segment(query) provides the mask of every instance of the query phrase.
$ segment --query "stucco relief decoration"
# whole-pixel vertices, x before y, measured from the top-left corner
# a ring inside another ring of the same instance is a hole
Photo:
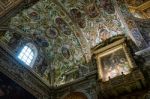
[[[77,25],[78,24],[80,28],[84,28],[86,26],[85,19],[83,19],[83,16],[81,12],[79,12],[81,11],[75,8],[74,8],[70,10],[70,14],[72,18],[73,18],[76,23],[77,21]]]
[[[56,23],[58,27],[61,31],[63,33],[67,35],[70,35],[71,33],[71,31],[68,25],[61,17],[57,17],[55,20]]]

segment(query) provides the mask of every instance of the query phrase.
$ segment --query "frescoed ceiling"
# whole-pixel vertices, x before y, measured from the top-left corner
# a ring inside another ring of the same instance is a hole
[[[90,45],[90,47],[92,47],[105,40],[110,37],[118,34],[122,34],[123,32],[122,25],[120,22],[112,2],[109,0],[93,0],[95,1],[89,0],[82,0],[84,1],[78,0],[73,0],[70,2],[69,2],[66,0],[61,0],[59,1],[63,7],[64,5],[65,7],[65,8],[74,22],[76,22],[77,25],[80,29],[85,37],[87,41]]]
[[[123,25],[121,23],[117,13],[114,8],[113,3],[109,0],[41,0],[29,9],[23,11],[19,14],[12,18],[10,25],[10,28],[16,31],[18,31],[21,35],[29,37],[33,39],[37,39],[38,43],[42,40],[44,42],[46,57],[48,61],[48,66],[46,67],[44,66],[38,70],[40,68],[35,69],[36,73],[42,72],[42,77],[47,80],[49,80],[49,73],[53,71],[55,76],[54,76],[56,84],[64,83],[64,74],[73,70],[78,69],[79,65],[84,65],[85,67],[89,67],[89,63],[91,55],[90,50],[93,47],[111,37],[116,35],[125,33]],[[49,65],[50,67],[52,71],[49,70]]]

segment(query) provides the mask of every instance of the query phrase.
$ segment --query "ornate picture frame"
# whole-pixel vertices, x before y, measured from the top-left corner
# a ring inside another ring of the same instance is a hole
[[[108,81],[108,80],[116,77],[120,75],[125,75],[130,73],[133,67],[134,69],[135,65],[133,61],[129,51],[128,50],[127,46],[125,42],[125,38],[124,38],[122,39],[121,39],[117,41],[106,46],[96,50],[96,51],[93,52],[96,56],[98,72],[99,76],[99,79],[102,79],[103,82]]]

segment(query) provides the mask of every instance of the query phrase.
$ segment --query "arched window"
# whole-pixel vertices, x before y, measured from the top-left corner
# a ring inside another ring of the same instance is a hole
[[[18,58],[27,65],[31,67],[32,67],[36,59],[37,55],[37,51],[36,47],[32,44],[31,43],[27,43],[23,48],[20,53],[19,52]]]

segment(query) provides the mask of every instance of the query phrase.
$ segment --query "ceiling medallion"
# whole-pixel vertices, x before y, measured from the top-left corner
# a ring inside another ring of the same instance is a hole
[[[70,14],[74,19],[81,18],[81,13],[78,9],[74,8],[70,10]]]
[[[62,55],[67,59],[69,59],[71,55],[69,50],[69,46],[65,45],[63,47],[62,45],[61,51]]]
[[[97,8],[95,4],[91,4],[86,7],[86,12],[90,18],[94,18],[98,16],[99,14],[98,8]]]
[[[114,14],[115,12],[114,6],[113,5],[111,1],[112,0],[100,0],[103,2],[101,3],[104,10],[109,14]]]
[[[39,20],[40,18],[39,14],[35,11],[29,11],[28,14],[28,16],[34,20]]]
[[[55,39],[58,35],[58,31],[56,27],[52,26],[51,27],[47,29],[46,34],[47,37],[53,39]]]
[[[55,22],[60,30],[61,30],[61,32],[67,35],[70,35],[71,33],[71,31],[68,25],[62,18],[58,17],[55,19]]]
[[[70,15],[79,26],[81,28],[85,28],[86,24],[85,20],[86,19],[82,18],[82,15],[80,11],[81,10],[79,10],[75,8],[74,8],[70,10]]]

